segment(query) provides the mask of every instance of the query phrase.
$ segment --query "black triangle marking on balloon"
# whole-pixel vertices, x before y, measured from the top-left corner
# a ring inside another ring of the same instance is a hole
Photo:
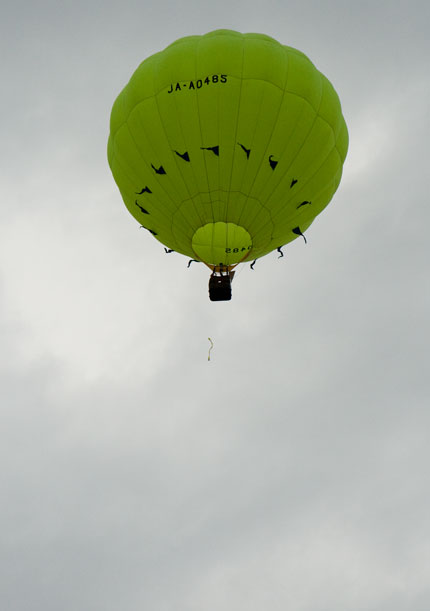
[[[147,214],[149,214],[149,212],[136,201],[135,200],[135,205],[140,209],[142,213]]]
[[[166,174],[166,172],[163,167],[162,165],[158,168],[156,168],[152,163],[151,166],[155,172],[157,174],[161,174],[159,175]]]
[[[278,161],[276,161],[272,159],[273,155],[270,155],[269,158],[270,168],[271,166],[272,170],[276,170],[275,169],[278,164]]]
[[[211,151],[217,156],[219,156],[219,145],[212,147],[200,147],[202,150],[206,150]]]
[[[190,162],[190,158],[188,153],[186,150],[186,152],[182,154],[175,150],[174,152],[182,159],[187,162]]]
[[[297,179],[292,179],[290,186],[291,189],[298,181]]]
[[[237,144],[241,147],[245,153],[248,160],[251,152],[251,149],[247,149],[245,146],[238,142]]]
[[[150,194],[153,192],[148,188],[150,187],[146,186],[139,192],[136,192],[136,194],[141,195],[144,193],[148,193]]]
[[[140,228],[144,228],[145,229],[151,233],[155,236],[158,235],[156,232],[142,225],[141,224]]]
[[[304,200],[306,201],[301,202],[297,207],[296,209],[298,209],[303,206],[307,205],[311,205],[312,202],[310,201]]]
[[[304,239],[306,245],[307,241],[306,238],[302,232],[299,227],[297,227],[292,230],[294,234],[299,235],[297,236],[302,236]]]

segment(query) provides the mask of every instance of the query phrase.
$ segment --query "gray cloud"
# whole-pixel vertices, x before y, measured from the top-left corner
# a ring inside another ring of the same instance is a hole
[[[0,270],[1,483],[0,600],[7,610],[184,609],[262,609],[423,610],[429,607],[428,381],[427,370],[429,333],[427,163],[428,108],[428,4],[423,2],[327,2],[214,5],[164,3],[151,7],[130,1],[123,4],[45,3],[7,5],[2,20],[3,81],[8,84],[2,99]],[[221,27],[265,32],[305,52],[338,88],[352,139],[342,184],[332,203],[308,231],[308,245],[298,240],[286,248],[283,260],[276,253],[259,260],[253,272],[246,265],[235,279],[231,304],[209,303],[205,269],[174,254],[166,256],[161,245],[144,234],[126,211],[108,170],[105,151],[111,103],[140,61],[178,37]],[[209,336],[215,343],[208,363]]]

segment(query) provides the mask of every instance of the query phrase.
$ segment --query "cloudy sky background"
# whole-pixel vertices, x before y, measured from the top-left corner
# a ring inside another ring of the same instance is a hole
[[[429,106],[430,6],[427,0],[278,2],[139,1],[15,1],[2,4],[0,28],[1,73],[0,226],[0,604],[9,611],[113,611],[117,609],[167,611],[281,611],[426,611],[430,608],[429,375]],[[342,183],[332,203],[307,232],[308,244],[299,239],[285,248],[283,260],[271,254],[236,275],[231,303],[210,303],[207,294],[208,271],[178,255],[165,255],[161,244],[142,231],[123,205],[105,158],[111,104],[140,61],[177,38],[221,28],[263,32],[305,52],[337,88],[351,137]],[[210,336],[215,341],[210,363],[207,359]]]

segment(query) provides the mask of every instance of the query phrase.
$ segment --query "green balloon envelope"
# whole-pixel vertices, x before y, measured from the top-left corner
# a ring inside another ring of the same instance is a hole
[[[231,266],[246,260],[254,260],[297,238],[329,203],[339,185],[348,146],[348,133],[337,94],[328,80],[303,53],[262,34],[243,34],[228,30],[218,30],[202,36],[184,37],[142,62],[116,100],[112,109],[108,150],[109,164],[124,201],[131,214],[162,243],[171,249],[212,266]]]

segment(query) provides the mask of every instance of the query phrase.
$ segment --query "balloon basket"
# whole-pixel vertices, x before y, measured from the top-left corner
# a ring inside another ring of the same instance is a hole
[[[209,297],[211,301],[226,301],[231,300],[232,295],[231,286],[231,277],[229,273],[223,275],[219,275],[215,272],[210,276],[209,285]]]

